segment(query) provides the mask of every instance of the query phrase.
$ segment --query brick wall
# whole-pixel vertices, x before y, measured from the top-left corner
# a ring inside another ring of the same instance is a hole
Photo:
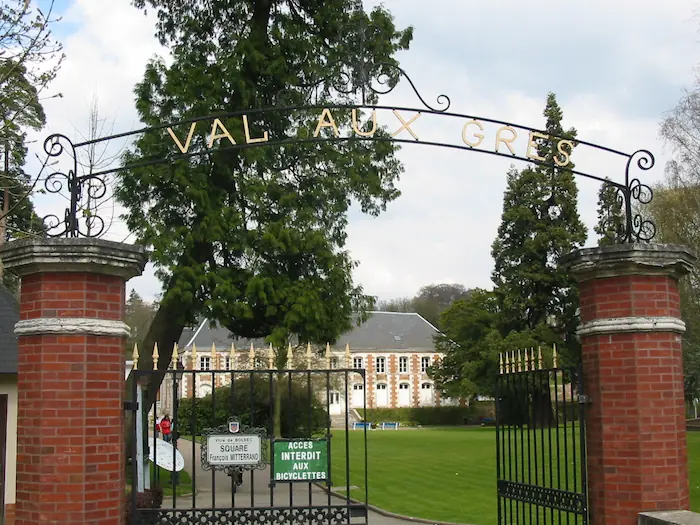
[[[122,320],[124,313],[124,280],[118,277],[89,274],[63,273],[50,274],[42,273],[26,276],[22,281],[20,305],[20,320],[57,317],[90,318],[113,320]]]
[[[598,525],[636,525],[638,513],[643,511],[687,509],[689,504],[685,428],[681,335],[684,329],[680,319],[680,301],[677,280],[690,266],[691,256],[678,247],[631,244],[576,251],[564,259],[580,283],[581,326],[579,330],[582,346],[584,390],[592,400],[588,407],[586,427],[589,504],[591,523]]]
[[[89,239],[26,239],[3,246],[2,254],[6,269],[21,275],[20,321],[15,328],[18,339],[18,396],[15,524],[20,525],[37,525],[46,523],[80,525],[122,525],[124,518],[124,381],[125,373],[124,350],[128,328],[123,322],[126,279],[141,272],[145,264],[144,250],[126,245]]]

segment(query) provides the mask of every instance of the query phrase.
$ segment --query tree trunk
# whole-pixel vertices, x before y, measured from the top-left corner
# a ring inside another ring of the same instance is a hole
[[[532,414],[531,428],[551,428],[556,427],[557,423],[555,420],[554,415],[551,398],[551,392],[549,383],[541,385],[537,385],[533,390],[531,396],[531,416]]]
[[[178,342],[184,328],[189,321],[196,313],[196,304],[193,300],[188,303],[169,299],[177,283],[175,278],[171,277],[157,312],[144,339],[139,345],[139,356],[137,366],[138,370],[154,370],[152,355],[155,343],[158,343],[159,353],[157,371],[141,381],[145,384],[143,393],[144,441],[148,441],[148,429],[147,420],[148,414],[156,402],[158,392],[168,369],[172,362],[172,352],[174,344]],[[183,254],[180,261],[179,267],[200,263],[206,259],[208,251],[200,245],[195,245],[192,251],[194,256],[190,257],[188,253]],[[127,457],[131,456],[133,444],[134,413],[128,413],[126,419],[126,431]],[[134,375],[128,378],[126,386],[126,399],[132,400],[134,388]]]

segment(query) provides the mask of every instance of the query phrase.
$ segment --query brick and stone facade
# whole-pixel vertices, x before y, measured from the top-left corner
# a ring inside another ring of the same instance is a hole
[[[686,448],[681,335],[686,328],[680,318],[679,278],[689,270],[695,259],[686,249],[674,246],[631,244],[580,250],[567,256],[565,262],[580,283],[581,326],[579,330],[582,346],[585,390],[591,399],[586,428],[590,511],[591,523],[598,525],[635,525],[639,511],[687,509],[689,504]]]
[[[146,259],[143,249],[133,246],[91,239],[25,239],[9,243],[0,252],[5,268],[21,277],[20,319],[15,328],[18,339],[17,479],[15,521],[19,525],[57,524],[86,525],[122,525],[124,518],[124,433],[123,429],[124,349],[128,328],[124,323],[125,281],[143,271]]]
[[[428,358],[431,364],[441,356],[432,352],[400,354],[390,352],[372,353],[351,352],[351,362],[356,358],[362,359],[362,366],[366,371],[365,392],[367,408],[390,408],[440,406],[441,401],[433,382],[426,372],[421,371],[421,359]],[[185,370],[213,370],[212,363],[218,362],[217,370],[229,370],[234,369],[245,370],[250,368],[249,350],[236,351],[234,360],[230,360],[230,350],[217,350],[216,362],[211,352],[202,353],[197,349],[195,363],[192,362],[192,349],[182,352],[181,357]],[[211,393],[211,376],[207,374],[197,374],[195,386],[191,375],[185,374],[179,386],[180,397],[203,397]],[[172,382],[167,375],[160,390],[159,414],[172,414]],[[360,376],[352,377],[349,395],[351,409],[361,409],[365,403],[352,396],[353,385],[362,383]],[[332,349],[331,358],[338,368],[345,367],[346,354],[344,349]],[[261,363],[266,363],[267,348],[256,348],[255,352],[259,369]],[[224,386],[230,382],[226,374],[215,374],[216,387]],[[398,362],[403,356],[408,360],[409,367],[407,373],[399,373]],[[314,358],[312,369],[325,369],[325,358]],[[376,358],[384,358],[386,373],[377,372]],[[306,368],[305,358],[298,358],[296,368]],[[401,393],[408,384],[408,394]],[[378,390],[384,386],[385,394],[381,394]],[[304,353],[302,348],[297,354]]]
[[[309,353],[304,345],[294,348],[292,360],[295,368],[307,368],[310,359],[312,369],[333,368],[355,368],[357,363],[367,373],[362,396],[357,394],[363,385],[359,375],[351,377],[349,392],[350,409],[373,408],[424,407],[445,404],[458,404],[457,400],[441,400],[431,378],[423,369],[423,362],[430,366],[442,357],[435,351],[433,339],[438,330],[417,314],[389,312],[371,312],[369,322],[340,337],[337,345],[329,347],[328,359],[323,347],[315,348]],[[229,332],[219,328],[211,328],[207,321],[190,328],[180,341],[181,362],[186,370],[213,369],[213,364],[218,362],[218,370],[236,369],[245,370],[254,362],[256,368],[268,368],[269,346],[260,340],[234,342],[231,355],[232,338]],[[211,392],[211,376],[199,373],[194,386],[191,375],[185,374],[180,384],[180,396],[185,397],[202,397]],[[159,414],[172,412],[172,386],[167,377],[160,391]],[[225,374],[216,374],[215,379],[222,385],[228,380]],[[383,371],[377,369],[378,360],[383,360]],[[339,395],[343,406],[338,409],[344,411],[344,395]],[[195,364],[191,361],[195,352]]]

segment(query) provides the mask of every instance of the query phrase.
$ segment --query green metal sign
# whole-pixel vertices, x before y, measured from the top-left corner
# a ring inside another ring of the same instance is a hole
[[[306,482],[326,481],[330,478],[328,464],[328,439],[298,439],[296,440],[274,440],[273,445],[272,479],[273,483],[283,483]]]

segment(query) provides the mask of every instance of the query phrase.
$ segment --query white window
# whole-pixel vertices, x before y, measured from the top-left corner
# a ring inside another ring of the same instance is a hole
[[[364,388],[363,384],[354,384],[353,386],[353,390],[363,390]]]
[[[431,364],[430,359],[430,357],[422,357],[421,360],[421,370],[423,373],[427,372]]]
[[[379,390],[385,390],[387,389],[387,385],[383,383],[380,383],[376,385],[376,389]]]
[[[386,359],[383,357],[377,357],[376,360],[376,373],[385,373],[386,369]]]
[[[409,384],[407,383],[402,383],[399,385],[399,389],[402,390],[408,390],[409,388]]]
[[[336,357],[331,357],[330,362],[330,366],[333,370],[334,369],[338,368],[338,358]]]
[[[211,358],[209,357],[200,357],[200,370],[210,370],[211,368]]]
[[[399,373],[407,373],[408,371],[408,358],[406,357],[400,357],[399,360]]]
[[[422,383],[421,388],[424,390],[430,390],[432,388],[432,384],[428,383]]]
[[[362,369],[363,367],[363,358],[361,357],[354,357],[353,360],[353,368],[356,369]]]
[[[232,361],[230,356],[228,356],[225,358],[225,362],[226,370],[231,370],[232,368]]]

